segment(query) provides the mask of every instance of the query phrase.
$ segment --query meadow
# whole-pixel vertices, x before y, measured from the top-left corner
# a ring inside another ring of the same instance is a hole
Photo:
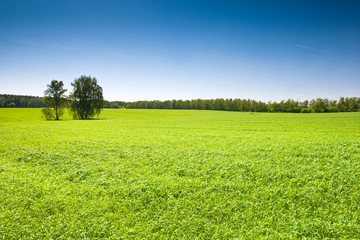
[[[4,109],[0,110],[0,239],[244,239],[360,239],[360,112],[350,113],[299,114],[283,113],[255,113],[189,110],[157,110],[105,109],[98,119],[88,120],[73,120],[67,115],[60,121],[47,121],[41,118],[40,109]]]

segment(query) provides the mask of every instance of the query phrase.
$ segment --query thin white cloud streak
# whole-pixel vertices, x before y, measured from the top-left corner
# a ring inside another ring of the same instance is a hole
[[[294,46],[301,48],[307,49],[320,52],[328,54],[330,54],[332,53],[326,50],[319,49],[313,48],[306,46],[297,44]]]

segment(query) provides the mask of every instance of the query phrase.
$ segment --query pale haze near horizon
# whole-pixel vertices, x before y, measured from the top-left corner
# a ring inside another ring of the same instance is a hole
[[[127,101],[150,100],[234,98],[277,101],[289,99],[300,100],[319,98],[337,99],[341,96],[358,98],[360,90],[360,4],[356,1],[214,1],[136,1],[132,0],[114,1],[18,1],[0,0],[0,94],[9,94],[42,96],[47,84],[54,79],[63,81],[67,89],[71,92],[71,82],[82,75],[96,77],[103,88],[105,99]]]

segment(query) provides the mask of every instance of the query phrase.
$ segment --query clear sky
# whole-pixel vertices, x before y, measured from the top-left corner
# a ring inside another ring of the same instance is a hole
[[[52,79],[61,80],[71,92],[71,82],[82,75],[96,77],[103,88],[105,99],[130,101],[139,100],[151,100],[231,98],[247,98],[266,101],[288,99],[301,100],[317,98],[337,99],[341,96],[360,97],[360,1],[342,0],[293,0],[289,1],[267,0],[121,0],[0,0],[0,93],[41,96]]]

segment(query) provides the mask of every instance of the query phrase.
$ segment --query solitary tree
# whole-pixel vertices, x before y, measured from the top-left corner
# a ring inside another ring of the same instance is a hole
[[[71,102],[71,109],[74,114],[74,118],[87,119],[95,115],[99,115],[103,107],[103,92],[101,87],[97,83],[97,79],[90,76],[82,76],[74,80],[71,84],[74,88],[70,96]]]
[[[51,119],[53,115],[57,121],[59,118],[64,113],[64,109],[66,105],[66,99],[64,95],[67,90],[63,88],[64,85],[62,81],[52,80],[50,84],[46,86],[48,87],[44,92],[45,96],[44,98],[44,102],[47,107],[46,109],[43,109],[43,114],[45,115],[46,119]],[[53,111],[53,114],[49,113]]]

